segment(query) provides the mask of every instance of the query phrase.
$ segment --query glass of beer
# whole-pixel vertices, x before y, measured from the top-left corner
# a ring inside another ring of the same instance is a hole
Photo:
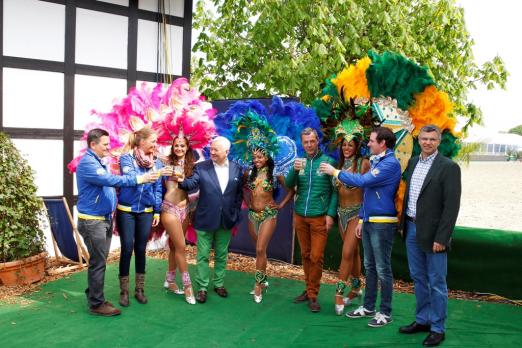
[[[299,175],[305,175],[306,160],[306,158],[296,158],[296,161],[300,161],[301,167],[300,172],[299,170]]]
[[[166,165],[161,169],[164,171],[169,171],[173,170],[173,167],[170,165]]]
[[[179,177],[183,176],[184,169],[182,165],[176,165],[175,167],[174,165],[173,172],[174,170],[174,175],[178,176]]]

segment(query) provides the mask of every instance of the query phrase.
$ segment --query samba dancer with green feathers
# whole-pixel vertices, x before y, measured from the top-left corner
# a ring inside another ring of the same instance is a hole
[[[335,297],[335,311],[337,315],[343,315],[344,306],[352,303],[357,297],[360,301],[362,296],[361,271],[361,258],[359,248],[359,240],[355,234],[355,230],[358,223],[358,216],[363,198],[363,190],[357,187],[346,185],[334,178],[336,188],[338,192],[338,217],[339,231],[343,241],[341,263],[339,269],[339,277]],[[370,162],[360,154],[363,143],[363,128],[357,120],[345,119],[334,128],[334,144],[339,146],[339,164],[338,169],[352,173],[364,174],[370,169]],[[347,297],[343,297],[345,289],[348,285],[352,285]],[[347,279],[351,277],[350,284]]]
[[[232,122],[232,141],[235,154],[241,156],[241,163],[252,163],[252,168],[244,174],[249,194],[245,197],[249,210],[248,214],[249,222],[248,226],[249,232],[256,244],[256,262],[255,287],[252,293],[256,303],[260,303],[263,299],[262,292],[268,285],[266,270],[267,264],[267,247],[275,230],[277,219],[278,211],[284,207],[293,196],[294,190],[288,190],[287,194],[279,204],[274,201],[274,190],[278,184],[285,185],[283,176],[274,177],[274,155],[278,149],[278,142],[276,134],[264,117],[251,110]]]

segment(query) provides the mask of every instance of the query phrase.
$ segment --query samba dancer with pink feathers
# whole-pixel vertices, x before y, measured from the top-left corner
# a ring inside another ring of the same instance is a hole
[[[172,139],[171,152],[168,158],[168,164],[174,167],[174,176],[164,180],[166,191],[164,195],[162,207],[161,220],[169,236],[169,269],[166,274],[165,287],[178,294],[184,293],[186,302],[190,304],[196,303],[188,270],[188,266],[185,255],[185,232],[188,226],[189,201],[188,192],[178,187],[177,177],[187,177],[192,176],[195,164],[193,149],[200,149],[208,144],[214,134],[214,124],[208,114],[201,114],[195,110],[183,111],[178,115],[174,112],[167,115],[164,122],[164,130],[168,131]],[[176,264],[180,271],[183,284],[183,291],[178,289],[175,280]]]

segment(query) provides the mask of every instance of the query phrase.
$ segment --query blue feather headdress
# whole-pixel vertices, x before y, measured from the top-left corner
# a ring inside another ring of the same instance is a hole
[[[240,101],[235,103],[224,113],[218,114],[214,120],[217,133],[229,139],[233,145],[230,154],[232,159],[236,161],[246,168],[251,167],[251,154],[246,154],[248,134],[255,128],[247,125],[259,125],[260,119],[263,126],[256,128],[265,134],[261,136],[257,135],[258,140],[264,138],[271,139],[274,134],[277,144],[270,145],[268,153],[274,160],[275,165],[274,176],[286,175],[292,167],[295,157],[305,154],[301,142],[301,131],[308,127],[315,129],[321,142],[323,138],[320,121],[313,109],[309,108],[298,102],[284,102],[280,97],[274,96],[269,111],[257,100]],[[251,114],[255,114],[258,119],[255,123]],[[240,138],[246,140],[237,142]],[[239,130],[238,125],[243,125]],[[266,119],[267,124],[263,125]],[[268,143],[273,143],[272,139]],[[267,144],[264,139],[263,143]]]

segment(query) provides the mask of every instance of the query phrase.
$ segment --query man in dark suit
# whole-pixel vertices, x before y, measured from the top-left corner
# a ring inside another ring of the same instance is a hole
[[[212,142],[210,147],[211,159],[198,163],[192,176],[187,178],[180,178],[179,187],[185,190],[191,190],[199,187],[199,197],[194,218],[193,224],[197,234],[197,268],[196,281],[199,290],[196,299],[200,303],[206,302],[209,282],[209,256],[213,242],[215,251],[214,265],[214,290],[220,297],[227,297],[228,293],[224,286],[224,282],[228,253],[228,248],[231,238],[231,230],[239,220],[242,200],[242,171],[239,165],[227,159],[230,148],[230,142],[225,137],[216,137]]]
[[[399,333],[410,334],[421,332],[430,332],[423,342],[423,346],[437,346],[445,339],[445,320],[447,316],[447,302],[448,296],[446,280],[447,270],[447,252],[450,247],[451,237],[457,218],[460,204],[461,188],[461,175],[459,166],[454,162],[440,154],[437,149],[441,139],[441,133],[439,128],[433,125],[427,125],[422,128],[418,137],[421,150],[421,154],[410,159],[405,174],[407,187],[405,195],[401,221],[401,228],[406,244],[409,269],[414,282],[416,301],[416,317],[414,322],[399,329]]]

